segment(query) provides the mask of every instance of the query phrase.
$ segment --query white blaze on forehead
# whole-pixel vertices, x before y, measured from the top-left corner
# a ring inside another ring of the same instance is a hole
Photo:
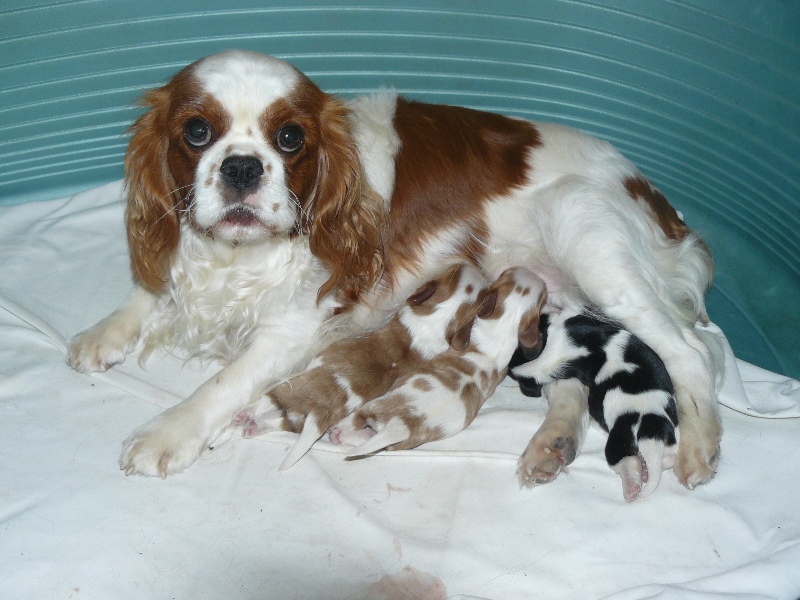
[[[235,120],[257,120],[266,107],[278,99],[286,97],[299,83],[300,76],[297,70],[289,64],[276,58],[252,52],[235,50],[207,57],[196,65],[194,73],[201,83],[203,90],[212,96],[226,108]]]

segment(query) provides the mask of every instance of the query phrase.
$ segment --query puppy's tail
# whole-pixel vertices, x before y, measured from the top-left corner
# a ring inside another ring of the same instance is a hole
[[[304,423],[303,428],[298,440],[286,456],[279,467],[279,471],[285,471],[301,459],[322,435],[325,430],[321,430],[313,413],[309,413],[306,418]]]
[[[392,417],[375,435],[360,445],[353,448],[345,454],[346,458],[363,456],[377,452],[391,445],[405,441],[410,438],[411,432],[400,417]]]

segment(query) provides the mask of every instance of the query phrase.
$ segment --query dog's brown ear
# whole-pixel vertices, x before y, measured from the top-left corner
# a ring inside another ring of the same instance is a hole
[[[407,300],[407,304],[411,306],[416,306],[421,304],[431,298],[436,291],[439,283],[438,280],[432,280],[419,287]]]
[[[526,350],[538,349],[541,344],[541,337],[539,327],[540,320],[538,311],[529,316],[527,315],[521,320],[519,331],[519,344]]]
[[[533,350],[535,354],[542,351],[542,341],[540,327],[541,311],[547,299],[547,293],[543,283],[542,287],[539,291],[539,298],[536,306],[524,314],[520,322],[519,333],[519,343],[526,352],[526,356]]]
[[[307,223],[303,223],[303,232],[308,229],[311,251],[329,267],[332,275],[319,289],[318,300],[333,290],[340,290],[348,301],[355,302],[363,291],[372,287],[384,271],[380,236],[383,217],[383,200],[368,184],[363,174],[357,147],[353,137],[349,118],[350,112],[343,101],[324,94],[308,80],[306,84],[318,94],[325,106],[320,117],[321,135],[315,192],[306,209],[313,218]]]
[[[164,87],[146,93],[141,102],[148,111],[137,119],[129,130],[133,134],[125,158],[125,175],[128,198],[126,213],[126,225],[133,275],[135,280],[146,289],[158,293],[165,288],[169,270],[178,247],[180,232],[179,212],[183,201],[167,163],[167,138],[165,132],[168,128],[168,115],[171,97],[171,83]]]
[[[496,289],[489,289],[480,302],[480,306],[478,310],[477,317],[482,319],[486,319],[492,316],[495,312],[499,296],[499,291]]]
[[[450,345],[456,351],[462,352],[466,350],[471,340],[471,333],[475,319],[473,318],[469,320],[469,321],[453,331],[451,335],[449,332],[447,338]]]

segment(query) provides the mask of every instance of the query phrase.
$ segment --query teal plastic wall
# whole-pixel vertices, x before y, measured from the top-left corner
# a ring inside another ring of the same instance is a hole
[[[230,47],[248,48],[286,58],[310,75],[325,90],[349,96],[389,85],[412,97],[570,124],[614,143],[661,189],[711,247],[716,261],[716,281],[708,300],[712,318],[724,328],[739,358],[800,378],[800,3],[790,0],[611,0],[604,2],[550,0],[470,1],[443,0],[390,2],[301,0],[251,1],[82,1],[46,3],[21,0],[4,0],[0,8],[0,204],[55,198],[121,177],[126,128],[135,117],[134,99],[194,59]]]

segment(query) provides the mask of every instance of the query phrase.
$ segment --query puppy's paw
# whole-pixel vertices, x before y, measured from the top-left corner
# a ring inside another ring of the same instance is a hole
[[[517,475],[521,486],[531,487],[547,483],[555,479],[560,472],[575,459],[577,451],[574,438],[560,436],[553,438],[537,432],[518,461]]]
[[[353,446],[358,446],[373,437],[376,433],[373,429],[369,428],[358,429],[354,429],[338,425],[331,427],[328,431],[329,439],[334,445]]]
[[[627,456],[611,468],[618,473],[622,481],[623,492],[623,496],[626,502],[632,502],[641,496],[643,489],[649,478],[649,473],[647,465],[643,457],[640,455],[636,456]]]
[[[270,399],[262,397],[239,411],[233,418],[233,424],[242,427],[242,435],[246,438],[252,438],[267,432],[278,431],[284,429],[284,415],[283,411],[276,407]]]
[[[79,372],[84,373],[100,371],[104,371],[116,364],[121,363],[137,343],[138,333],[116,323],[101,322],[96,326],[80,334],[73,340],[68,353],[67,364]]]
[[[202,423],[192,419],[191,411],[186,411],[179,405],[166,411],[148,423],[137,429],[125,440],[119,461],[119,465],[126,475],[137,474],[165,478],[169,475],[181,472],[190,466],[218,435],[220,431],[209,431],[204,428]]]

